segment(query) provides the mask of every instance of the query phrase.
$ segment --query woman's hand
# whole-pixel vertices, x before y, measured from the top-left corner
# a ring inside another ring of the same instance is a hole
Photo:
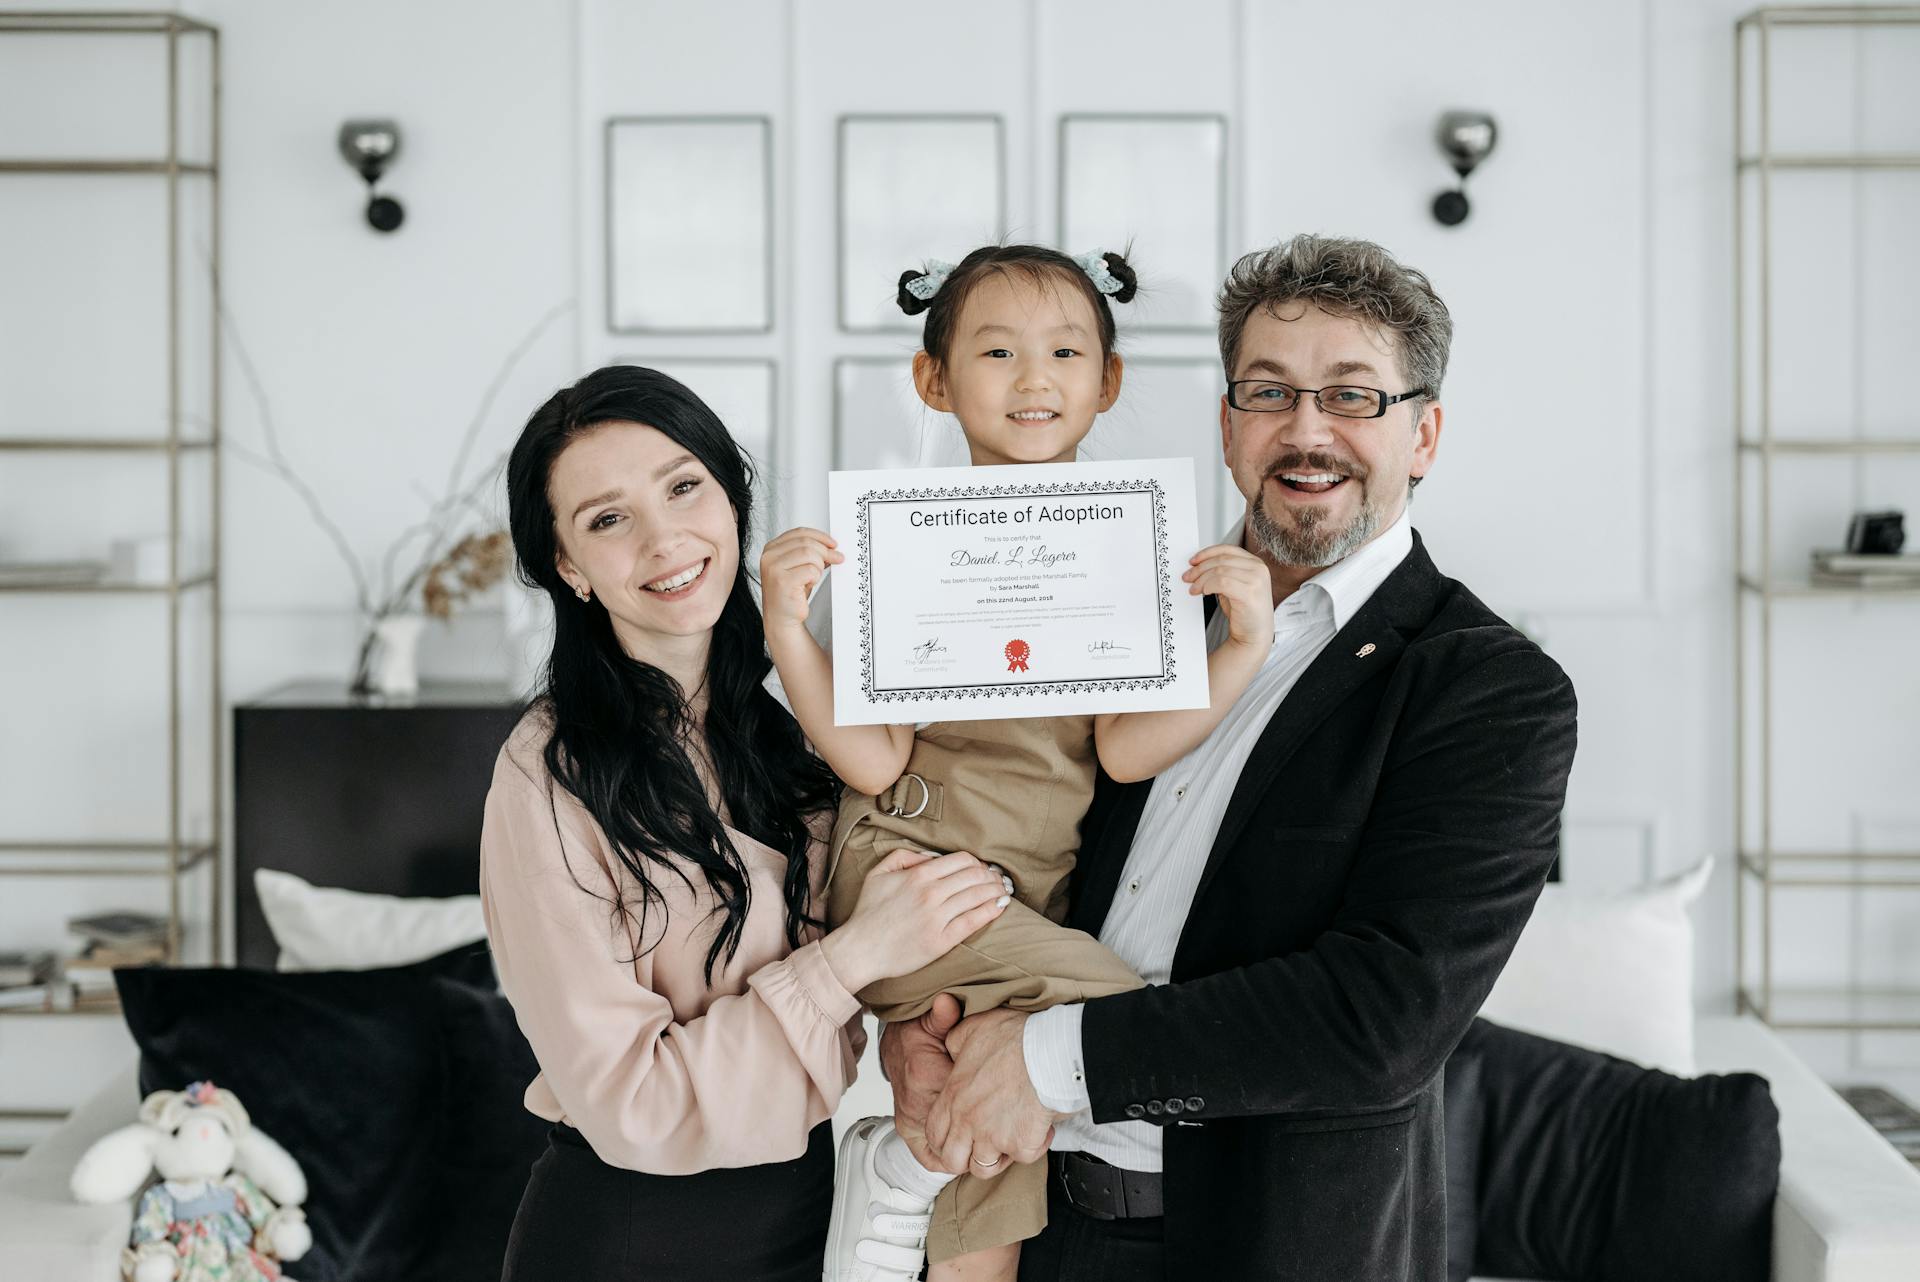
[[[855,993],[878,980],[907,974],[929,964],[996,918],[1010,901],[1010,890],[1002,875],[967,852],[933,855],[910,849],[895,849],[868,873],[852,917],[822,941],[828,964],[845,987]]]
[[[1251,553],[1236,545],[1215,545],[1203,549],[1191,559],[1191,568],[1181,576],[1191,584],[1190,593],[1218,595],[1220,608],[1226,611],[1231,643],[1257,648],[1263,655],[1272,642],[1274,608],[1271,577],[1265,564]]]
[[[762,551],[760,566],[764,625],[769,631],[803,625],[809,613],[808,598],[830,565],[841,563],[846,558],[835,549],[834,540],[823,531],[806,527],[796,527],[781,534],[769,542]]]

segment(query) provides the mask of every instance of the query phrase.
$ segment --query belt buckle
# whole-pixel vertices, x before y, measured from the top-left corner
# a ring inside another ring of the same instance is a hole
[[[1111,1222],[1123,1218],[1114,1212],[1079,1202],[1074,1195],[1070,1170],[1070,1164],[1074,1159],[1074,1154],[1062,1154],[1059,1161],[1059,1176],[1063,1193],[1069,1204],[1082,1214],[1097,1220]]]

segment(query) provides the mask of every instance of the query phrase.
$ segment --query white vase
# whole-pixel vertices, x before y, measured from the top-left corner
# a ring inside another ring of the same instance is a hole
[[[551,600],[545,593],[529,589],[510,578],[503,591],[503,611],[508,685],[523,697],[529,697],[543,677],[552,650],[554,621]]]
[[[370,691],[386,696],[414,696],[419,690],[417,659],[418,642],[426,622],[424,616],[412,613],[394,613],[378,619],[372,627],[372,647],[367,674],[367,685]]]

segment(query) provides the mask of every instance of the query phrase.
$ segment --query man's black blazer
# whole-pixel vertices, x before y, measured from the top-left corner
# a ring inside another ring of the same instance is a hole
[[[1446,1268],[1441,1072],[1509,956],[1555,858],[1566,783],[1575,751],[1576,696],[1559,666],[1458,583],[1440,575],[1416,533],[1413,549],[1301,676],[1260,736],[1234,790],[1175,953],[1170,983],[1087,1003],[1082,1049],[1095,1121],[1137,1118],[1164,1127],[1165,1234],[1170,1277],[1313,1282],[1438,1282]],[[1085,822],[1071,924],[1096,935],[1111,905],[1150,786],[1102,779]]]

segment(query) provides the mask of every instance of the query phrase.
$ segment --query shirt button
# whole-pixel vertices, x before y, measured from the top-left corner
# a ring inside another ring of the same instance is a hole
[[[1141,883],[1139,878],[1136,877],[1129,882],[1128,887],[1129,894],[1136,894],[1139,892]]]
[[[1183,799],[1187,791],[1187,785],[1182,784],[1175,788],[1174,793],[1176,799]]]

